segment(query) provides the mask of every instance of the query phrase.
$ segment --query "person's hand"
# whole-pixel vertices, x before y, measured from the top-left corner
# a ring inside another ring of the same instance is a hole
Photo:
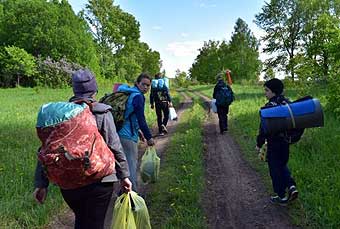
[[[146,139],[144,135],[141,130],[138,130],[139,139],[143,142],[146,142]]]
[[[173,106],[172,102],[170,102],[168,103],[169,107],[173,107]]]
[[[46,198],[47,194],[47,188],[36,188],[33,193],[33,196],[36,201],[40,204],[43,204]]]
[[[154,109],[154,105],[152,103],[151,105],[151,109]]]
[[[154,138],[150,138],[147,142],[147,145],[150,146],[154,146],[155,144],[154,140],[152,139]]]
[[[129,178],[125,178],[120,182],[121,184],[122,190],[126,193],[130,192],[131,190],[132,192],[132,184]]]

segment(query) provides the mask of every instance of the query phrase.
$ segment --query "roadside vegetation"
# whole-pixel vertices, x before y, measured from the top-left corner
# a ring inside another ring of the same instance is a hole
[[[202,124],[205,118],[205,113],[202,107],[198,104],[194,103],[193,107],[185,111],[182,115],[175,133],[171,138],[164,161],[161,161],[160,178],[158,182],[152,185],[152,192],[147,195],[151,197],[149,210],[151,221],[153,228],[205,228],[205,221],[201,204],[201,194],[203,191],[204,180],[203,175],[204,171],[203,162],[203,147]]]

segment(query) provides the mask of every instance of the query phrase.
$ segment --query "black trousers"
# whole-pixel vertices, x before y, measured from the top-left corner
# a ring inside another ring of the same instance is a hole
[[[62,195],[65,201],[75,214],[75,229],[97,229],[110,228],[112,221],[112,210],[114,202],[117,197],[116,190],[119,189],[119,182],[109,182],[105,183],[96,183],[85,186],[80,188],[69,190],[65,190],[61,189]]]
[[[168,121],[169,117],[169,106],[168,102],[158,102],[160,103],[155,103],[155,106],[157,118],[157,122],[159,130],[160,133],[162,130],[161,125],[167,126]]]
[[[217,112],[219,120],[219,122],[220,132],[228,130],[228,118],[229,106],[217,106]]]
[[[274,192],[281,198],[285,197],[286,189],[293,185],[297,185],[292,177],[287,165],[289,158],[289,144],[283,140],[278,139],[276,140],[268,140],[268,146],[267,153],[268,165],[273,187]]]

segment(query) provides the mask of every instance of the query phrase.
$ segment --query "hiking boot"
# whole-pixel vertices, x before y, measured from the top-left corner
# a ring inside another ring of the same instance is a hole
[[[289,187],[288,194],[288,200],[291,201],[295,200],[298,196],[298,191],[294,185],[293,185]]]
[[[282,198],[278,196],[271,196],[270,198],[270,202],[274,204],[277,204],[282,206],[286,206],[288,202],[288,198],[286,197]]]
[[[168,132],[167,127],[166,129],[165,125],[162,125],[161,128],[162,128],[162,132],[165,134],[169,133]]]

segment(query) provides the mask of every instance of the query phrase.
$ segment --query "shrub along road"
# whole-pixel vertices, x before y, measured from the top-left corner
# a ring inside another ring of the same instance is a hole
[[[218,119],[217,115],[211,112],[207,121],[204,126],[204,136],[205,150],[204,154],[205,172],[205,191],[202,197],[203,201],[203,207],[207,220],[208,228],[272,228],[296,228],[291,224],[286,207],[276,206],[269,203],[269,196],[260,177],[243,158],[239,147],[228,132],[223,135],[219,133]],[[198,94],[204,100],[204,104],[208,105],[211,98]]]

